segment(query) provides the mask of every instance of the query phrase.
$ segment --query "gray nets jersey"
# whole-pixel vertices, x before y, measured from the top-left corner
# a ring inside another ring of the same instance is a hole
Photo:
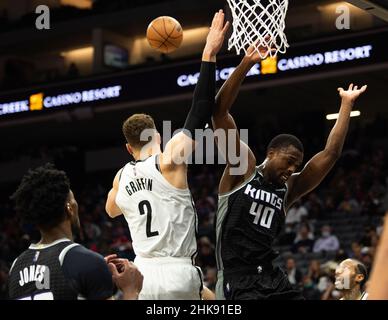
[[[197,251],[196,237],[197,227],[197,216],[194,207],[190,190],[174,188],[163,176],[158,165],[158,155],[154,155],[143,161],[129,162],[121,171],[119,182],[119,188],[116,197],[116,204],[121,210],[128,224],[133,242],[135,254],[145,258],[160,257],[194,257]]]

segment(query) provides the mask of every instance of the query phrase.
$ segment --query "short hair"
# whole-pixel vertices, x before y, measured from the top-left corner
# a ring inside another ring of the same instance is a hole
[[[124,121],[122,128],[123,133],[127,141],[131,146],[137,148],[141,148],[153,139],[151,137],[147,140],[140,140],[142,132],[146,129],[155,129],[156,127],[154,121],[152,117],[146,114],[134,114]]]
[[[360,287],[362,290],[364,286],[367,281],[368,276],[368,272],[366,267],[362,262],[353,259],[356,263],[356,268],[357,274],[361,274],[365,277],[364,278],[360,283]]]
[[[302,143],[296,136],[288,134],[280,134],[273,138],[268,145],[267,150],[268,153],[270,149],[279,149],[286,148],[290,146],[293,146],[298,150],[303,153],[304,153],[304,148]]]
[[[24,175],[20,184],[10,199],[16,202],[16,209],[21,216],[22,220],[28,223],[32,223],[38,227],[47,230],[56,226],[64,220],[65,216],[64,207],[70,191],[70,182],[65,172],[56,169],[51,163],[45,165],[29,171]]]

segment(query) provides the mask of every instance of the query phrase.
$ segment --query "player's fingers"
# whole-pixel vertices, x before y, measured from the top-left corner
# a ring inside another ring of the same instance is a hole
[[[218,15],[217,21],[217,25],[216,27],[220,30],[222,30],[224,21],[224,14],[222,10],[219,10]]]
[[[115,277],[119,276],[119,273],[115,265],[116,264],[110,263],[108,265],[109,270],[111,273],[113,277]]]
[[[113,259],[117,258],[117,254],[111,254],[113,255],[109,255],[105,257],[104,258],[105,262],[108,263]]]
[[[352,90],[353,88],[353,84],[352,82],[349,86],[348,90]]]
[[[340,86],[337,90],[341,93],[345,90],[341,87]]]
[[[361,89],[360,88],[361,92],[365,92],[367,88],[367,85],[364,85]]]
[[[120,264],[121,268],[124,270],[129,269],[131,266],[131,262],[129,260],[125,259],[123,259],[123,260]]]
[[[354,90],[358,90],[358,86],[354,86],[353,90],[354,88]]]
[[[225,34],[226,34],[226,33],[228,30],[230,26],[230,22],[228,20],[225,24],[225,26],[223,28],[222,33]]]
[[[212,29],[216,26],[216,22],[218,14],[218,12],[216,12],[213,18],[211,26]]]
[[[116,264],[114,265],[121,264],[123,263],[125,259],[119,258],[115,258],[117,259],[113,259],[109,261],[111,263]]]

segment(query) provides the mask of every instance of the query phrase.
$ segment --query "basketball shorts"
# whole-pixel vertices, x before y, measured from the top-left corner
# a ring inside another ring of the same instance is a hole
[[[227,272],[223,271],[218,271],[218,279],[216,289],[216,293],[217,299],[236,300],[304,300],[302,293],[291,285],[285,272],[278,267],[266,266],[256,266],[254,267],[247,267],[235,269]]]
[[[201,269],[193,265],[190,258],[161,257],[155,258],[144,258],[137,256],[134,262],[142,274],[144,278],[142,290],[139,295],[139,300],[197,300],[201,299],[201,294],[203,287],[203,278]]]

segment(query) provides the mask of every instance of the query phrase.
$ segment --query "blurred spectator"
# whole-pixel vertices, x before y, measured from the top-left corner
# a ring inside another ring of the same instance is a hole
[[[372,243],[376,243],[378,238],[375,228],[372,226],[368,226],[364,228],[364,232],[360,241],[360,244],[364,247],[371,247],[372,245]]]
[[[371,272],[372,265],[373,261],[373,253],[368,250],[364,253],[363,253],[361,261],[365,266],[368,272],[369,275]]]
[[[314,245],[313,252],[317,252],[316,253],[324,251],[337,251],[339,248],[339,243],[338,238],[334,235],[331,234],[331,227],[328,225],[326,225],[322,227],[321,232],[321,237],[317,239]]]
[[[203,217],[201,222],[199,226],[198,234],[198,238],[200,238],[203,236],[207,237],[212,241],[210,242],[215,243],[215,231],[213,226],[213,222],[210,217],[210,215]]]
[[[320,292],[322,293],[321,300],[338,300],[340,297],[340,293],[336,290],[335,289],[335,272],[338,265],[339,264],[333,261],[327,261],[322,267],[323,275],[320,279],[317,287]]]
[[[307,275],[314,285],[315,286],[317,286],[319,282],[322,275],[321,269],[320,266],[320,261],[318,260],[312,260],[309,266]]]
[[[288,258],[286,264],[286,269],[288,277],[289,280],[292,285],[296,287],[299,287],[302,281],[302,277],[303,277],[302,273],[296,266],[295,260],[292,258]]]
[[[305,206],[308,213],[310,220],[313,220],[317,219],[322,216],[323,205],[322,201],[318,195],[314,191],[307,196],[307,201],[305,202]]]
[[[325,212],[328,213],[334,212],[336,208],[334,198],[330,195],[329,194],[326,198],[324,206],[325,206]]]
[[[197,263],[200,267],[204,268],[206,266],[212,267],[216,267],[216,262],[214,250],[214,246],[213,245],[208,237],[201,237],[198,241],[198,250]]]
[[[217,280],[217,268],[206,268],[206,271],[204,277],[204,285],[209,289],[214,292]]]
[[[313,237],[310,231],[310,228],[308,224],[302,224],[299,230],[299,232],[294,244],[292,248],[292,252],[296,253],[300,253],[305,254],[303,253],[311,252],[313,247],[314,243]]]
[[[351,195],[350,191],[347,191],[344,196],[344,198],[343,200],[338,207],[338,211],[342,212],[351,213],[359,213],[360,211],[360,206],[357,200]]]
[[[362,248],[359,242],[355,241],[353,241],[351,247],[351,253],[349,255],[350,258],[355,259],[361,261],[362,259],[362,255],[361,250]]]
[[[286,224],[289,224],[294,225],[300,223],[302,219],[302,217],[304,217],[308,216],[308,212],[305,206],[303,205],[302,204],[300,200],[294,203],[287,213],[286,220]]]
[[[277,244],[282,246],[285,245],[292,245],[294,242],[296,235],[292,224],[286,224],[284,231],[279,237]]]
[[[307,300],[320,300],[321,298],[321,293],[316,287],[312,279],[311,279],[308,275],[303,277],[303,287],[302,291],[303,295],[306,299]]]

